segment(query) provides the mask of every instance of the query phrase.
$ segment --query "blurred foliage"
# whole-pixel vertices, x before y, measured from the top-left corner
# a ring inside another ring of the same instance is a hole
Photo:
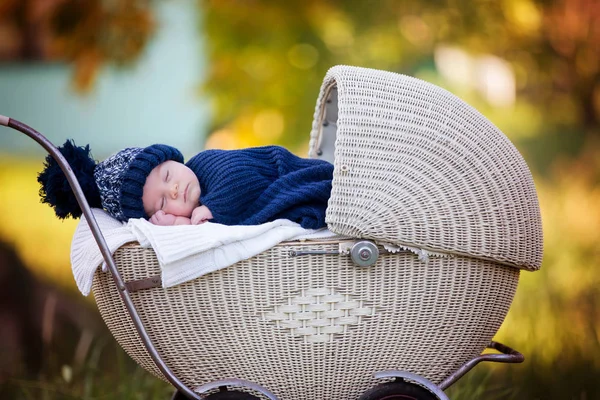
[[[154,29],[154,23],[149,0],[123,1],[81,0],[65,0],[56,9],[52,15],[51,23],[52,29],[55,34],[55,44],[59,53],[75,64],[75,83],[77,88],[84,90],[89,89],[92,85],[99,67],[106,63],[112,63],[119,66],[124,66],[134,61],[139,57],[147,43]]]
[[[40,203],[37,175],[42,168],[43,160],[32,162],[5,154],[0,157],[0,212],[4,215],[3,222],[0,226],[0,237],[10,240],[16,247],[26,265],[33,266],[36,274],[46,280],[57,282],[62,286],[73,290],[74,281],[69,265],[70,240],[76,227],[77,221],[71,219],[67,220],[61,220],[57,219],[52,209]]]
[[[76,89],[85,92],[93,88],[97,74],[104,65],[126,66],[137,60],[152,36],[155,26],[151,0],[119,1],[109,0],[1,0],[0,5],[0,59],[11,60],[66,60],[74,65],[73,83]]]
[[[36,379],[13,378],[0,383],[0,398],[5,399],[34,400],[40,399],[49,400],[92,400],[96,399],[115,400],[165,400],[170,398],[174,390],[169,384],[156,378],[137,365],[108,334],[95,340],[84,365],[64,364],[58,364],[52,360],[61,355],[50,352],[45,356],[46,363],[40,377]]]
[[[600,116],[600,9],[596,0],[513,0],[468,2],[452,0],[407,1],[381,0],[375,4],[359,0],[296,0],[279,3],[262,0],[196,0],[204,13],[203,22],[209,48],[210,68],[203,90],[213,100],[213,138],[208,146],[239,147],[277,142],[294,148],[303,143],[309,130],[316,94],[326,70],[336,64],[356,65],[394,71],[427,78],[435,68],[434,52],[442,46],[455,45],[474,55],[494,55],[509,63],[515,74],[520,113],[525,110],[526,117],[541,121],[538,130],[579,128],[564,134],[571,137],[597,135]],[[137,60],[150,40],[155,29],[153,10],[157,0],[116,1],[112,0],[4,0],[0,5],[0,33],[5,35],[16,29],[22,57],[65,59],[74,64],[74,86],[83,91],[91,89],[100,68],[106,64],[127,65]],[[586,142],[580,138],[574,138],[579,150]]]
[[[529,118],[540,121],[534,134],[556,129],[570,137],[599,135],[598,122],[600,118],[600,8],[595,0],[553,1],[510,0],[496,1],[406,1],[382,0],[378,2],[299,0],[277,4],[260,0],[202,0],[211,66],[203,90],[213,99],[215,136],[208,146],[236,147],[277,142],[294,147],[307,139],[317,93],[326,70],[336,64],[355,65],[393,71],[428,79],[435,73],[435,51],[441,46],[458,46],[469,54],[493,55],[508,62],[516,75],[517,103],[515,107],[521,114],[520,122]],[[465,91],[444,81],[437,83],[461,94]]]

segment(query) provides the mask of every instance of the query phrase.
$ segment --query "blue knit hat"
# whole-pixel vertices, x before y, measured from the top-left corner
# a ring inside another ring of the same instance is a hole
[[[97,164],[91,156],[89,146],[78,147],[71,141],[67,140],[59,149],[72,168],[80,184],[90,207],[102,207],[112,216],[120,221],[126,221],[130,218],[147,218],[142,202],[143,188],[147,177],[156,166],[168,160],[183,162],[183,155],[176,148],[162,144],[156,144],[143,148],[126,148]],[[55,210],[56,215],[60,218],[72,217],[79,218],[82,212],[70,187],[63,173],[58,164],[51,156],[47,156],[44,170],[38,175],[38,180],[41,184],[40,194],[42,202],[50,204]]]

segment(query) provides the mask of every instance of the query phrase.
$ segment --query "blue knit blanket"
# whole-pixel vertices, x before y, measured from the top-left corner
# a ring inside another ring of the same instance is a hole
[[[333,173],[333,165],[321,160],[300,158],[278,145],[236,150],[205,150],[190,159],[186,165],[192,169],[199,179],[201,191],[200,202],[212,210],[213,222],[229,225],[255,225],[283,218],[299,223],[303,227],[309,229],[317,229],[325,226],[325,213],[331,190],[331,184]]]

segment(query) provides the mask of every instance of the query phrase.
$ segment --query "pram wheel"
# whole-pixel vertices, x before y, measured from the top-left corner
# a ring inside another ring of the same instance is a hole
[[[243,392],[231,391],[225,390],[210,395],[205,398],[205,400],[260,400],[259,398],[250,394]],[[172,396],[171,400],[188,400],[188,398],[177,390]]]
[[[184,395],[178,390],[174,392],[173,395],[170,400],[189,400],[187,399],[189,398]]]
[[[378,385],[369,390],[362,395],[359,400],[437,400],[439,398],[424,388],[420,386],[402,381],[395,381]]]
[[[205,398],[207,400],[260,400],[259,398],[248,393],[244,392],[234,391],[230,391],[226,389],[222,389],[218,392],[210,395]]]

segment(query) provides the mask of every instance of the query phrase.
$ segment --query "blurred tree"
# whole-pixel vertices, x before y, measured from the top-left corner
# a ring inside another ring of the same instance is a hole
[[[197,0],[203,12],[209,47],[210,69],[203,92],[213,100],[215,141],[226,147],[277,142],[293,146],[303,141],[309,126],[317,90],[327,69],[336,64],[360,65],[415,75],[433,68],[435,49],[442,45],[453,45],[475,54],[491,54],[509,62],[515,72],[519,100],[535,105],[544,126],[578,126],[580,139],[575,141],[583,144],[583,137],[597,135],[600,116],[600,3],[594,0],[544,0],[460,1],[454,0],[406,1],[382,0],[375,3],[356,0],[291,0],[284,3],[275,3],[264,0]],[[66,59],[74,64],[74,84],[81,91],[91,90],[98,70],[105,64],[126,65],[136,60],[150,40],[155,27],[153,10],[156,0],[115,1],[111,0],[5,0],[0,3],[0,59]]]
[[[327,69],[336,64],[358,65],[416,75],[434,67],[434,51],[441,45],[454,45],[474,54],[491,54],[509,62],[515,73],[519,101],[534,105],[541,116],[543,127],[576,127],[570,134],[582,137],[598,134],[600,115],[600,64],[598,53],[600,42],[600,3],[593,0],[567,0],[441,1],[404,1],[382,0],[375,3],[357,0],[345,1],[291,0],[284,4],[260,0],[201,0],[209,46],[210,68],[204,90],[214,102],[214,145],[241,146],[275,141],[293,146],[306,139],[319,86]]]
[[[104,64],[114,64],[118,66],[125,66],[137,60],[151,37],[155,26],[152,10],[152,0],[118,1],[96,0],[4,0],[0,4],[0,34],[3,39],[0,43],[0,60],[40,61],[45,60],[66,60],[74,64],[74,83],[77,90],[84,91],[92,89],[97,72]]]
[[[151,1],[147,0],[128,1],[74,0],[65,0],[53,11],[51,22],[52,31],[56,35],[54,43],[59,53],[75,64],[75,84],[80,89],[87,89],[91,87],[99,67],[106,63],[112,63],[121,66],[125,66],[136,60],[140,56],[154,29],[154,24],[151,7]]]

